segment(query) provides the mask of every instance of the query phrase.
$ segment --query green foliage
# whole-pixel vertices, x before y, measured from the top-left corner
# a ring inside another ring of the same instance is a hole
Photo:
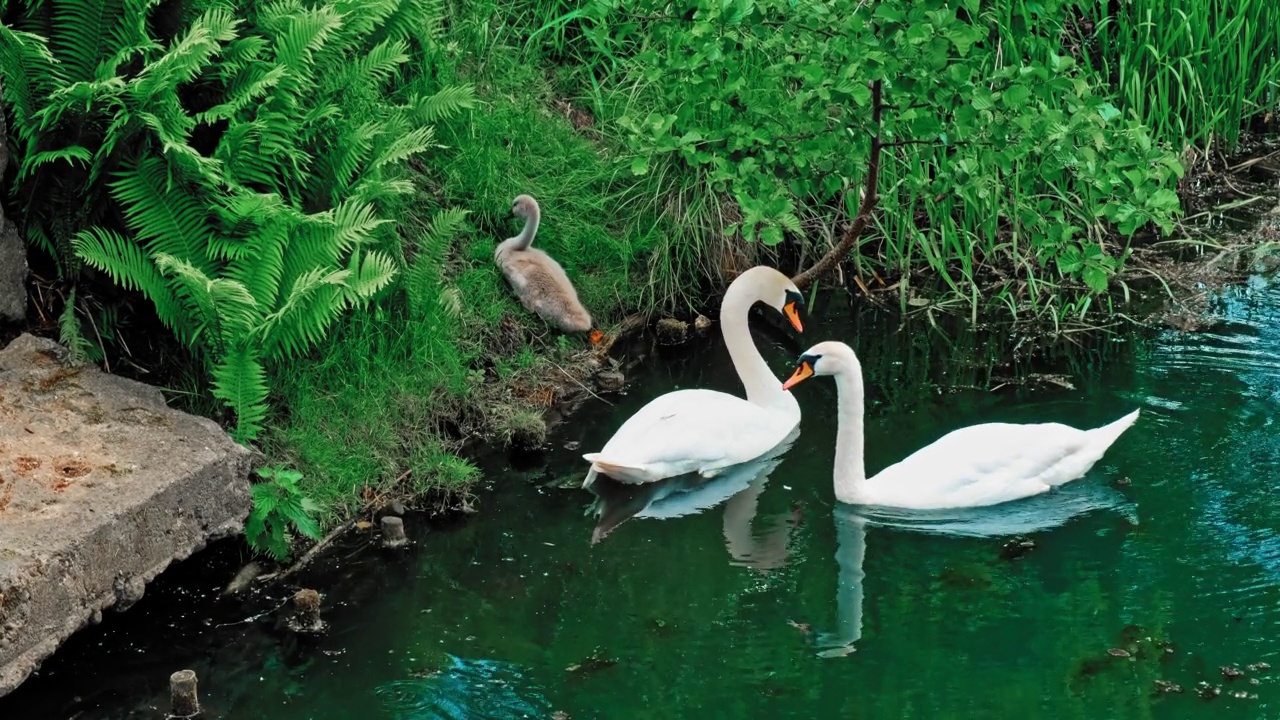
[[[1280,5],[1269,0],[1130,0],[1120,3],[1080,2],[1080,17],[1076,29],[1091,25],[1092,33],[1082,39],[1086,51],[1081,54],[1098,69],[1118,93],[1123,108],[1150,127],[1155,136],[1172,144],[1192,143],[1206,146],[1219,139],[1228,151],[1235,146],[1242,128],[1251,117],[1276,110],[1280,102]]]
[[[885,142],[880,237],[865,241],[862,254],[903,275],[928,267],[962,296],[977,290],[982,268],[1003,268],[1034,276],[1051,268],[1100,292],[1123,259],[1102,243],[1112,230],[1127,238],[1150,224],[1169,231],[1180,208],[1172,186],[1183,170],[1174,153],[1155,145],[1142,123],[1124,117],[1108,100],[1107,89],[1062,51],[1060,36],[1068,2],[1028,3],[1017,0],[988,6],[952,0],[798,3],[781,0],[695,0],[679,3],[596,0],[574,18],[581,28],[580,54],[594,57],[593,73],[609,70],[603,104],[616,113],[632,156],[629,169],[639,175],[664,171],[673,164],[701,175],[709,192],[731,194],[741,211],[742,221],[725,229],[769,246],[804,235],[804,219],[814,217],[829,225],[853,214],[874,133]],[[869,82],[886,83],[882,123],[874,128]]]
[[[258,468],[257,473],[264,481],[251,485],[252,508],[245,526],[245,538],[255,551],[268,554],[278,561],[286,561],[290,555],[290,532],[296,532],[313,540],[321,540],[321,532],[316,516],[324,509],[298,487],[303,474],[293,470],[276,467]]]
[[[451,87],[436,93],[399,93],[396,81],[422,28],[438,27],[433,3],[411,0],[244,3],[212,3],[171,39],[148,35],[158,3],[152,1],[31,3],[24,23],[47,31],[47,36],[6,27],[0,39],[13,54],[5,68],[28,69],[20,82],[6,83],[5,96],[16,108],[16,132],[22,143],[19,195],[33,198],[48,184],[62,188],[28,218],[28,236],[54,253],[71,244],[75,257],[106,273],[120,286],[143,293],[175,336],[207,361],[215,395],[235,413],[234,437],[243,442],[257,437],[267,412],[267,365],[298,358],[317,343],[341,312],[363,307],[391,284],[398,270],[399,241],[391,225],[387,205],[414,189],[403,177],[404,161],[435,146],[431,122],[473,105],[469,87]],[[123,222],[79,229],[93,220],[88,209],[109,204]],[[55,220],[74,213],[71,223]]]

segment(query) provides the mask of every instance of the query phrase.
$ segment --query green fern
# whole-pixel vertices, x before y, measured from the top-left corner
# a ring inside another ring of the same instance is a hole
[[[84,335],[76,312],[75,289],[73,288],[68,294],[63,311],[59,317],[59,342],[68,350],[67,361],[69,365],[79,365],[95,357],[94,347]]]
[[[0,25],[0,67],[5,71],[4,99],[15,108],[15,135],[22,143],[19,185],[59,187],[90,207],[111,206],[102,216],[123,218],[123,225],[64,230],[65,207],[36,208],[27,236],[52,249],[67,243],[79,259],[151,301],[164,325],[205,360],[215,396],[235,414],[233,434],[240,442],[255,439],[269,411],[266,367],[304,354],[322,340],[338,315],[387,293],[401,270],[389,202],[414,191],[403,168],[408,159],[434,148],[432,122],[475,106],[472,88],[446,88],[431,96],[395,100],[392,82],[440,29],[441,3],[416,0],[282,0],[257,4],[195,0],[176,11],[185,24],[169,36],[155,35],[158,0],[46,0],[18,30]],[[454,236],[465,214],[442,215],[432,231]],[[206,96],[198,111],[185,98],[194,87]],[[197,148],[196,138],[210,138],[214,146]]]

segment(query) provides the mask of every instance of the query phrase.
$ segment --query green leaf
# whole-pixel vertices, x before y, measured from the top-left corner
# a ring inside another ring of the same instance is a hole
[[[1106,291],[1108,284],[1108,272],[1103,268],[1096,265],[1086,265],[1081,272],[1082,279],[1092,292],[1101,294]]]

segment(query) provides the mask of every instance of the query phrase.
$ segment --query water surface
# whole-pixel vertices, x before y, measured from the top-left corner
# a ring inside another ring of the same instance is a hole
[[[579,453],[600,446],[623,419],[660,391],[699,386],[738,392],[726,354],[714,336],[684,348],[657,348],[623,395],[591,403],[557,430],[545,454],[513,465],[498,453],[483,460],[492,490],[481,495],[478,514],[454,527],[430,529],[417,517],[406,522],[417,547],[395,557],[359,548],[367,538],[354,536],[304,582],[325,591],[330,634],[312,644],[271,629],[272,615],[244,621],[284,596],[245,601],[208,599],[239,561],[229,545],[172,571],[135,608],[77,636],[34,680],[0,703],[0,718],[153,718],[164,705],[167,674],[188,665],[199,672],[204,703],[225,720],[353,718],[596,718],[1031,717],[1128,718],[1269,717],[1277,714],[1275,670],[1246,668],[1261,661],[1280,667],[1280,506],[1275,492],[1280,451],[1274,419],[1280,398],[1280,289],[1259,278],[1222,296],[1216,307],[1224,321],[1208,333],[1119,338],[1042,359],[1010,362],[1012,341],[993,333],[900,329],[833,297],[810,317],[802,339],[772,327],[756,334],[780,378],[803,348],[826,338],[844,339],[860,352],[868,380],[867,469],[872,473],[959,426],[986,421],[1057,421],[1092,427],[1141,406],[1143,415],[1086,478],[1056,493],[986,511],[936,516],[871,515],[834,503],[830,477],[835,433],[835,387],[818,378],[796,388],[804,413],[800,436],[777,462],[736,479],[730,500],[709,492],[697,514],[668,503],[622,524],[593,546],[592,495],[554,482],[585,469]],[[1061,373],[1074,387],[1026,379],[1031,371]],[[1206,702],[1195,691],[1202,680],[1223,691]],[[1157,679],[1181,685],[1183,694],[1156,693]],[[1224,682],[1220,666],[1238,666],[1246,677]],[[1015,535],[1032,542],[1005,548]]]

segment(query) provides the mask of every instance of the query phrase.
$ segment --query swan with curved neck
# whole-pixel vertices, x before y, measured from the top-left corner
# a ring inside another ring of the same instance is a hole
[[[590,486],[597,474],[604,474],[622,483],[644,483],[692,472],[711,477],[731,466],[758,458],[781,443],[800,422],[800,408],[794,397],[783,389],[751,339],[747,312],[759,301],[784,314],[798,332],[803,330],[798,311],[804,300],[797,287],[783,273],[760,265],[741,274],[727,289],[720,312],[721,331],[734,367],[744,387],[747,399],[726,393],[702,389],[679,390],[656,397],[626,421],[600,451],[582,456],[592,465],[583,485]]]
[[[514,198],[511,213],[526,220],[519,234],[500,243],[495,251],[495,261],[523,306],[549,323],[566,332],[586,332],[592,328],[592,317],[578,299],[575,288],[560,265],[543,251],[530,247],[540,224],[540,208],[535,199],[525,193]]]
[[[1020,424],[988,423],[957,429],[870,478],[866,476],[864,458],[864,393],[861,366],[853,350],[845,343],[830,341],[817,344],[800,356],[795,373],[781,386],[787,390],[815,375],[834,376],[838,397],[838,432],[833,480],[836,498],[843,503],[919,509],[934,509],[987,506],[1036,495],[1083,476],[1139,417],[1138,409],[1105,426],[1084,430],[1057,423]]]

